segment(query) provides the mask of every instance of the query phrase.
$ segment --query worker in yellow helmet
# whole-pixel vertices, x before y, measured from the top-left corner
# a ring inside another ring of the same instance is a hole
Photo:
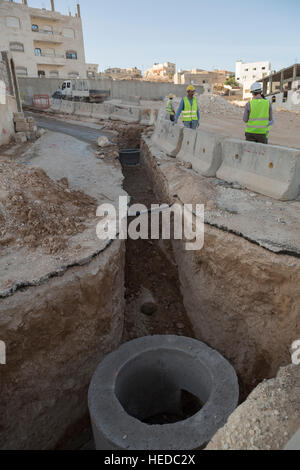
[[[171,92],[168,96],[167,104],[166,105],[166,109],[167,113],[169,113],[171,122],[172,121],[173,123],[175,119],[175,111],[173,107],[173,100],[174,96]]]
[[[175,123],[177,123],[179,117],[182,112],[182,119],[184,126],[188,128],[195,129],[199,126],[200,117],[199,106],[197,100],[194,95],[196,91],[194,85],[189,85],[186,90],[187,96],[183,98],[176,113],[175,119]]]

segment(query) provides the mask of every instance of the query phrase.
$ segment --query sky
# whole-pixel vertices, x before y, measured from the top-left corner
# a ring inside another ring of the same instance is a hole
[[[80,0],[85,45],[86,63],[99,63],[99,71],[112,67],[138,67],[144,71],[156,62],[160,63],[167,61],[176,63],[177,68],[184,69],[198,68],[207,70],[218,69],[235,70],[235,61],[240,59],[244,62],[270,60],[272,69],[277,70],[291,65],[296,61],[300,62],[300,42],[299,37],[300,15],[300,0],[294,0],[198,0],[188,2],[183,0]],[[73,15],[76,10],[76,0],[55,0],[56,10],[66,15],[70,9]],[[28,0],[29,6],[50,9],[50,0]]]

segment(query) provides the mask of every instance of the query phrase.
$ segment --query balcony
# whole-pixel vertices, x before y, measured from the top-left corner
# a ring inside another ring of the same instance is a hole
[[[33,33],[33,39],[34,41],[50,43],[55,44],[62,44],[64,41],[64,36],[60,33],[54,31],[54,32],[48,30],[44,30],[40,29],[37,31],[32,31]]]
[[[37,64],[40,65],[53,65],[62,66],[66,65],[66,59],[64,55],[55,54],[39,53],[34,53],[37,58]]]

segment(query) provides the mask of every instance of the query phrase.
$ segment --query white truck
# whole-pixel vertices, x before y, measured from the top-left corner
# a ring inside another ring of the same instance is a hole
[[[98,103],[102,102],[110,96],[110,90],[96,90],[90,89],[89,85],[89,81],[84,79],[71,79],[63,82],[61,87],[52,95],[53,98],[57,98],[66,99],[74,101],[81,101]]]

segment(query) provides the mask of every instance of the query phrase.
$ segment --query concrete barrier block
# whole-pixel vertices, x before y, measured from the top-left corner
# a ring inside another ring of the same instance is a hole
[[[142,109],[141,112],[141,117],[140,124],[145,125],[150,125],[148,126],[154,125],[157,119],[158,114],[158,110],[156,109]]]
[[[178,159],[184,161],[192,162],[194,160],[195,156],[195,150],[197,134],[197,131],[192,129],[187,128],[183,128],[183,133],[182,144],[179,152],[177,156]]]
[[[75,105],[75,114],[79,115],[80,116],[91,117],[92,113],[92,105],[91,103],[83,102],[76,102]]]
[[[51,106],[51,110],[58,112],[59,111],[61,106],[61,101],[63,100],[57,99],[52,99]]]
[[[74,113],[75,103],[72,101],[66,100],[62,100],[61,103],[60,110],[59,110],[61,113],[72,114]]]
[[[168,120],[162,119],[157,121],[155,131],[152,137],[152,142],[168,155],[171,156],[176,157],[181,147],[183,132],[183,128],[179,125],[175,125]]]
[[[215,177],[216,173],[220,166],[222,162],[222,141],[225,139],[213,133],[211,133],[200,129],[196,131],[197,134],[195,148],[194,158],[191,162],[195,171],[199,173],[204,176],[211,177]]]
[[[299,195],[300,175],[300,150],[296,149],[276,146],[272,146],[233,139],[225,139],[222,144],[223,161],[221,166],[217,172],[217,177],[230,183],[236,182],[255,192],[280,200],[293,200]]]
[[[109,119],[111,112],[111,105],[107,105],[102,103],[101,104],[95,103],[92,106],[92,117],[96,119],[101,119],[106,120],[104,119]]]
[[[114,109],[111,115],[110,114],[110,119],[115,120],[119,120],[130,123],[138,123],[140,120],[140,109],[128,106],[121,107],[119,106],[114,106]]]

